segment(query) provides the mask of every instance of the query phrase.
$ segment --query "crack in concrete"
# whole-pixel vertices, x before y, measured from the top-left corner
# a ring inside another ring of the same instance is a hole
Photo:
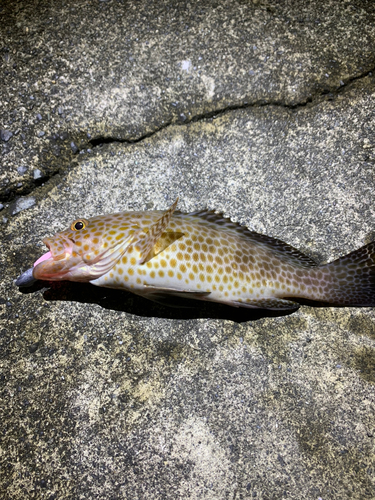
[[[87,150],[100,148],[104,144],[123,144],[132,145],[143,141],[162,131],[172,125],[182,126],[191,123],[213,119],[223,115],[228,112],[242,109],[259,108],[268,106],[272,106],[284,108],[294,112],[309,105],[313,105],[314,102],[319,103],[322,97],[328,98],[337,96],[349,87],[352,83],[356,81],[372,75],[375,70],[375,66],[365,72],[349,79],[337,88],[332,90],[325,90],[313,97],[309,97],[303,101],[299,103],[291,105],[278,101],[258,101],[251,103],[245,102],[242,104],[238,104],[229,105],[223,108],[204,113],[198,114],[189,119],[179,120],[171,119],[155,130],[141,136],[133,140],[114,138],[110,136],[99,136],[89,140],[86,147],[76,149],[75,156]],[[11,191],[8,196],[4,196],[0,201],[2,203],[6,203],[18,198],[29,195],[42,185],[43,186],[51,181],[56,176],[64,173],[68,166],[62,167],[51,174],[28,185],[23,191],[15,193]],[[179,115],[185,116],[184,112]]]
[[[189,119],[181,121],[171,119],[161,127],[138,138],[133,140],[113,138],[109,136],[99,136],[89,141],[90,146],[93,148],[99,147],[103,144],[119,143],[134,144],[142,141],[150,137],[171,125],[178,125],[180,126],[210,119],[214,119],[228,112],[243,109],[257,108],[269,106],[279,107],[288,109],[292,111],[296,111],[309,105],[319,101],[322,97],[336,96],[348,88],[354,82],[371,75],[375,70],[375,66],[365,72],[349,79],[337,88],[332,90],[325,90],[313,97],[309,97],[299,103],[292,105],[286,104],[280,101],[258,101],[251,103],[245,102],[242,104],[234,104],[205,113],[198,114]],[[81,151],[80,149],[77,154]]]

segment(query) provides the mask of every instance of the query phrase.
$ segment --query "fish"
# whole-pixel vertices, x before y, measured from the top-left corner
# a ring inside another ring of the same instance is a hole
[[[18,287],[31,285],[35,280],[87,282],[97,286],[126,290],[154,301],[168,304],[173,296],[215,302],[232,306],[293,312],[300,307],[299,301],[304,300],[323,303],[332,306],[371,307],[375,305],[375,242],[370,243],[332,262],[320,265],[312,258],[280,240],[254,232],[211,210],[203,210],[191,213],[183,213],[176,210],[178,199],[165,211],[130,211],[74,220],[69,228],[43,240],[49,251],[43,255],[15,281]]]

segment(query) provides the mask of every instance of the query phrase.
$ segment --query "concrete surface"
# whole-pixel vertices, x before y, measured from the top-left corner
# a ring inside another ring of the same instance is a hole
[[[188,211],[211,207],[257,231],[282,239],[323,262],[336,258],[373,239],[375,224],[374,206],[375,46],[374,7],[372,2],[188,2],[69,2],[5,2],[0,8],[2,75],[0,82],[1,184],[0,381],[1,392],[0,487],[3,499],[35,498],[58,499],[300,499],[375,498],[374,476],[375,390],[375,318],[373,309],[303,307],[296,313],[284,316],[205,305],[195,309],[167,309],[127,293],[71,283],[38,283],[28,290],[18,290],[13,281],[44,252],[42,238],[66,227],[75,217],[131,209],[164,209],[179,195],[179,210]]]

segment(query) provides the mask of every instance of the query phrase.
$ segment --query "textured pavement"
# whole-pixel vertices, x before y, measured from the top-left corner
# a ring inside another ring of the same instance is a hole
[[[373,2],[238,1],[216,2],[71,1],[63,2],[4,2],[0,7],[0,204],[1,257],[0,264],[0,489],[3,499],[208,499],[375,499],[375,350],[375,315],[372,308],[316,308],[304,306],[291,316],[202,304],[196,309],[168,309],[127,293],[75,283],[39,283],[20,291],[13,281],[45,251],[41,239],[67,227],[76,218],[123,210],[165,209],[179,196],[179,209],[186,212],[209,207],[259,232],[282,239],[321,262],[332,260],[374,239],[375,85],[375,10]]]

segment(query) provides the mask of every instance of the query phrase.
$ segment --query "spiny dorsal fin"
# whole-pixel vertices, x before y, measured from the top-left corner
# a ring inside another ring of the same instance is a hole
[[[136,249],[140,254],[140,259],[139,264],[142,265],[147,261],[149,256],[152,252],[154,247],[159,239],[165,231],[176,208],[178,201],[178,197],[171,207],[165,212],[161,218],[156,221],[148,230],[142,230],[139,236],[138,240],[134,241],[134,245]]]
[[[212,225],[218,226],[237,235],[261,245],[276,253],[278,257],[289,262],[292,262],[307,267],[318,266],[317,262],[310,257],[284,242],[275,238],[251,231],[246,227],[232,221],[221,213],[216,213],[211,210],[207,209],[190,213],[187,215],[198,217]],[[176,213],[175,215],[180,215],[180,213]]]

